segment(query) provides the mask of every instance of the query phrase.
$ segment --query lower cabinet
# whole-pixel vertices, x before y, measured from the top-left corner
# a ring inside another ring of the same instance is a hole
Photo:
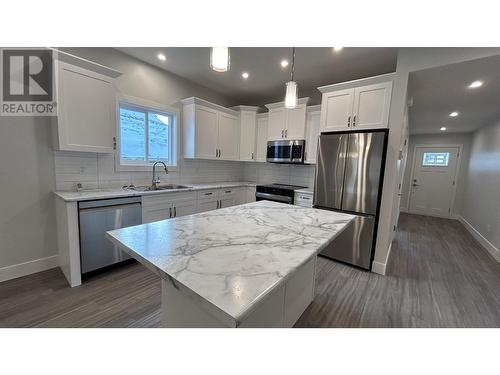
[[[312,208],[313,206],[313,194],[312,192],[308,193],[299,192],[295,192],[294,199],[294,204],[299,206]]]
[[[171,193],[160,193],[153,195],[142,196],[142,222],[146,223],[184,216],[242,204],[255,201],[255,187],[232,187],[230,188],[223,188],[204,190],[193,192]]]

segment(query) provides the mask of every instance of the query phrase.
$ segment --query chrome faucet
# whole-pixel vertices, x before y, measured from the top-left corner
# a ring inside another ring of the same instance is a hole
[[[166,174],[168,174],[168,169],[165,163],[161,161],[156,161],[153,165],[153,169],[152,184],[151,189],[153,190],[157,190],[159,183],[160,185],[160,180],[159,176],[156,176],[156,173],[155,168],[157,164],[162,164],[164,168]]]

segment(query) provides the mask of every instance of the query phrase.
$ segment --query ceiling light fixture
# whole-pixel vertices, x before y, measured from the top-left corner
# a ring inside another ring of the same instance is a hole
[[[333,47],[333,50],[336,52],[340,52],[344,47]]]
[[[281,61],[281,67],[286,68],[289,64],[288,60],[285,59]]]
[[[483,82],[479,80],[473,82],[467,87],[472,88],[477,88],[482,86],[483,84]]]
[[[230,68],[230,58],[229,47],[212,47],[210,57],[210,65],[211,69],[217,72],[227,72]]]
[[[163,54],[161,53],[157,55],[158,59],[162,61],[166,61],[166,56]]]
[[[448,115],[451,117],[455,117],[459,115],[459,113],[455,111],[453,112],[452,112]]]
[[[441,126],[440,131],[445,131],[448,129],[446,127],[442,127]]]
[[[297,95],[298,89],[297,84],[294,80],[294,75],[295,53],[295,47],[293,47],[292,50],[292,60],[291,73],[291,77],[290,81],[286,83],[285,107],[285,108],[292,109],[296,107],[297,105]]]
[[[249,73],[247,72],[243,72],[241,76],[243,77],[241,78],[248,79],[249,75]]]

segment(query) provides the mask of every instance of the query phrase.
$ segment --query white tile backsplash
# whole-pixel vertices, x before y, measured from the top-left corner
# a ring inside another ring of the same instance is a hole
[[[250,181],[258,183],[280,183],[312,187],[314,180],[314,166],[308,165],[295,165],[264,163],[200,160],[185,159],[181,158],[178,171],[171,171],[167,176],[158,168],[159,177],[163,183],[177,183],[181,184],[235,181]],[[133,172],[115,171],[114,154],[104,154],[77,152],[54,151],[56,178],[56,190],[75,190],[77,184],[81,183],[84,189],[96,189],[117,188],[128,184],[141,185],[151,184],[152,172]]]

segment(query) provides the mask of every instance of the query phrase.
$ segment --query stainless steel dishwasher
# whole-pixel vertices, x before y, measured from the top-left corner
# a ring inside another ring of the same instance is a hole
[[[142,224],[141,197],[128,197],[100,200],[79,202],[80,253],[81,263],[81,273],[84,275],[92,271],[131,259],[129,255],[120,250],[107,239],[105,237],[105,232],[111,230]]]

